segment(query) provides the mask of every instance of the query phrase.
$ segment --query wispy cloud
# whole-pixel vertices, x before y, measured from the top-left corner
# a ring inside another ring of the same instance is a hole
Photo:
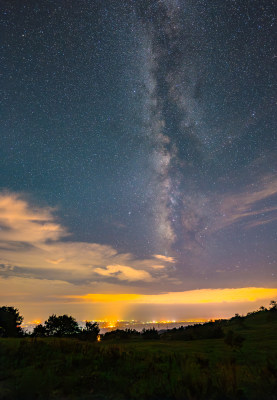
[[[154,254],[154,257],[165,262],[170,263],[174,263],[175,261],[174,257],[171,257],[163,255],[156,254],[155,256]]]
[[[273,223],[277,220],[277,175],[271,175],[258,180],[253,184],[248,184],[245,188],[235,192],[230,191],[223,194],[217,193],[209,193],[187,194],[183,196],[182,203],[182,208],[180,211],[179,241],[179,245],[183,250],[193,254],[197,254],[205,252],[207,241],[217,232],[237,226],[239,223],[240,229],[247,230],[256,228]]]
[[[249,228],[275,221],[277,217],[276,213],[277,209],[277,206],[265,205],[265,202],[277,194],[277,176],[273,175],[265,178],[256,185],[251,185],[245,188],[247,189],[240,193],[227,195],[223,196],[219,202],[219,209],[220,211],[218,215],[214,226],[214,230],[219,230],[241,221],[245,222],[245,227]]]
[[[153,281],[153,277],[150,274],[150,273],[144,270],[138,270],[134,268],[128,266],[122,265],[109,265],[105,268],[95,268],[94,271],[95,272],[100,275],[106,277],[114,277],[120,280],[127,281],[144,281],[149,282]]]

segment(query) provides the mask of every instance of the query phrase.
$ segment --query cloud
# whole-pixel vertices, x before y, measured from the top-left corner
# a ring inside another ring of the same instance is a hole
[[[95,294],[64,296],[63,297],[72,299],[77,301],[94,302],[108,302],[112,303],[116,301],[126,302],[140,304],[185,304],[223,303],[252,302],[259,300],[269,300],[277,296],[277,288],[243,287],[245,288],[234,288],[204,289],[194,290],[179,292],[171,292],[153,295],[131,294]]]
[[[30,206],[29,202],[17,194],[4,192],[0,196],[0,245],[1,249],[0,264],[0,274],[5,277],[12,276],[30,277],[79,283],[83,282],[108,280],[132,282],[139,281],[150,282],[167,277],[164,270],[160,275],[160,270],[165,269],[165,265],[157,265],[156,257],[145,259],[138,259],[129,253],[119,253],[111,246],[94,243],[69,241],[69,234],[65,228],[57,222],[54,213],[55,209]],[[67,235],[67,241],[63,240]]]
[[[65,260],[62,258],[55,260],[46,259],[46,261],[52,264],[55,264],[56,265],[62,262],[63,261]]]
[[[170,257],[162,255],[157,254],[155,255],[154,256],[154,257],[165,262],[174,263],[175,261],[174,257]]]
[[[257,186],[252,185],[248,186],[246,190],[240,193],[223,196],[219,203],[219,209],[220,211],[213,229],[216,230],[220,230],[238,222],[244,222],[246,228],[251,228],[260,225],[267,224],[276,220],[277,216],[277,206],[266,205],[266,202],[271,200],[272,197],[277,195],[277,175],[273,175],[265,178],[259,182]],[[259,190],[255,190],[256,186]]]
[[[243,302],[260,300],[274,298],[277,294],[277,288],[267,288],[245,287],[247,288],[209,289],[194,290],[183,292],[172,292],[156,295],[145,295],[140,298],[138,302],[144,302],[154,304],[195,304],[210,303],[233,302]]]
[[[163,265],[155,264],[151,266],[153,267],[151,268],[156,269],[163,269],[166,267]]]
[[[270,175],[259,180],[254,184],[250,184],[239,192],[233,193],[228,192],[223,194],[215,193],[208,193],[205,195],[199,192],[197,195],[187,194],[182,198],[182,208],[180,211],[180,233],[178,237],[179,242],[178,245],[186,251],[197,255],[206,251],[208,240],[217,232],[240,224],[240,228],[246,230],[266,225],[277,220],[277,208],[276,204],[277,188],[277,175]]]
[[[258,226],[265,225],[269,223],[271,223],[277,220],[277,215],[273,216],[271,215],[266,219],[264,218],[257,221],[253,221],[245,224],[245,227],[250,229]]]
[[[0,241],[9,242],[19,242],[38,245],[49,240],[57,240],[67,235],[66,229],[54,221],[54,217],[53,215],[54,209],[48,208],[31,208],[26,201],[20,198],[18,194],[2,193],[0,196]]]
[[[105,268],[95,268],[94,271],[98,274],[107,277],[115,277],[120,280],[127,281],[144,281],[149,282],[153,280],[152,276],[146,271],[142,270],[137,270],[131,267],[122,265],[109,265]]]

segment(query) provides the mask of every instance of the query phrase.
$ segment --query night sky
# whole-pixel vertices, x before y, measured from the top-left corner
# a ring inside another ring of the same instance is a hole
[[[277,54],[276,3],[270,0],[147,0],[3,1],[1,5],[1,63],[0,230],[0,299],[3,304],[15,305],[30,318],[43,318],[54,312],[75,313],[78,318],[127,317],[213,317],[252,310],[257,305],[266,305],[277,293],[277,245],[277,197],[276,76]],[[216,294],[216,298],[202,298],[210,293]],[[242,288],[239,299],[235,295],[237,288]],[[232,288],[234,296],[225,293]],[[93,294],[103,295],[95,300]]]

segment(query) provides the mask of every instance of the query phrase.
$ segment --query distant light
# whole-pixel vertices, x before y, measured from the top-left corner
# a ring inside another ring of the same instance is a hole
[[[41,320],[34,320],[33,322],[32,320],[32,324],[37,324],[35,325],[41,324]]]

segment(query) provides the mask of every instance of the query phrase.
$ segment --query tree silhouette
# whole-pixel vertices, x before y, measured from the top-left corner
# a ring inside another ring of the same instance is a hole
[[[94,322],[86,321],[85,327],[82,331],[80,335],[79,334],[80,339],[85,340],[96,341],[100,331],[99,326],[97,322]]]
[[[127,340],[136,338],[140,337],[140,332],[139,332],[134,329],[127,329],[123,330],[118,329],[104,333],[103,340]]]
[[[45,326],[41,324],[39,324],[35,327],[34,327],[33,331],[32,336],[39,337],[46,337],[48,333],[48,332]]]
[[[270,303],[270,310],[273,311],[277,311],[277,302],[275,300],[271,300]]]
[[[23,317],[19,314],[19,310],[13,307],[2,306],[4,307],[0,307],[0,336],[5,337],[14,337],[23,336],[23,331],[20,325],[23,321]]]
[[[45,321],[45,326],[47,333],[48,336],[60,336],[58,337],[67,336],[71,336],[80,333],[80,329],[76,320],[71,316],[66,315],[58,316],[54,314],[49,317],[47,321]]]

